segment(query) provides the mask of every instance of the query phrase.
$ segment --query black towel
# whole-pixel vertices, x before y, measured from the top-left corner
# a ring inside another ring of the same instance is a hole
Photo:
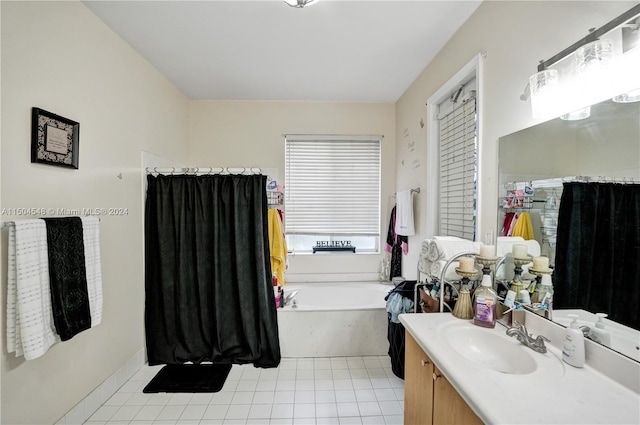
[[[82,220],[78,217],[70,217],[66,218],[45,218],[47,230],[48,257],[52,307],[55,328],[62,341],[68,340],[77,334],[91,327],[91,321],[86,276]]]

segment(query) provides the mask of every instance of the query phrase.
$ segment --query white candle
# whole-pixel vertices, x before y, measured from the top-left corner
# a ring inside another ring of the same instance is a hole
[[[533,260],[533,269],[538,270],[547,270],[549,267],[549,258],[547,257],[540,256],[538,257],[534,257]]]
[[[475,267],[474,266],[475,262],[473,257],[461,257],[459,261],[459,266],[462,271],[471,272],[475,271]]]
[[[485,258],[495,258],[496,254],[496,246],[494,245],[481,245],[480,247],[480,251],[479,256]]]
[[[516,258],[526,258],[528,255],[528,250],[526,245],[518,244],[514,244],[512,248],[512,253],[515,259]]]

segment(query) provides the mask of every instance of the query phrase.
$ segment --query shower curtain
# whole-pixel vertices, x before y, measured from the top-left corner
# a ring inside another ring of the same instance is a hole
[[[149,174],[145,216],[145,324],[148,361],[150,365],[210,362],[239,364],[252,363],[258,367],[276,367],[280,361],[279,339],[268,244],[266,175],[215,175],[197,176],[189,175],[153,176]]]
[[[556,255],[556,268],[554,272],[554,308],[580,308],[594,313],[599,312],[607,313],[610,319],[636,329],[640,329],[640,227],[640,184],[591,183],[565,182],[559,210]]]

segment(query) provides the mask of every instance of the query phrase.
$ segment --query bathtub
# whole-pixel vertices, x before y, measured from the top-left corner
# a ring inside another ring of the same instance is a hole
[[[297,306],[293,308],[291,302],[283,308],[278,309],[278,322],[281,353],[283,357],[318,357],[386,355],[388,350],[387,331],[387,320],[385,296],[392,286],[384,285],[379,282],[338,282],[291,284],[285,286],[285,296],[296,291]]]

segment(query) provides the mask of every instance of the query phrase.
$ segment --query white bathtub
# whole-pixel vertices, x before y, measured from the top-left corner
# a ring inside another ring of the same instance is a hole
[[[391,286],[375,282],[341,282],[288,284],[285,287],[285,296],[296,291],[297,307],[292,309],[291,304],[278,310],[278,321],[281,353],[283,357],[365,356],[370,355],[384,355],[388,352],[386,303],[384,299]]]

